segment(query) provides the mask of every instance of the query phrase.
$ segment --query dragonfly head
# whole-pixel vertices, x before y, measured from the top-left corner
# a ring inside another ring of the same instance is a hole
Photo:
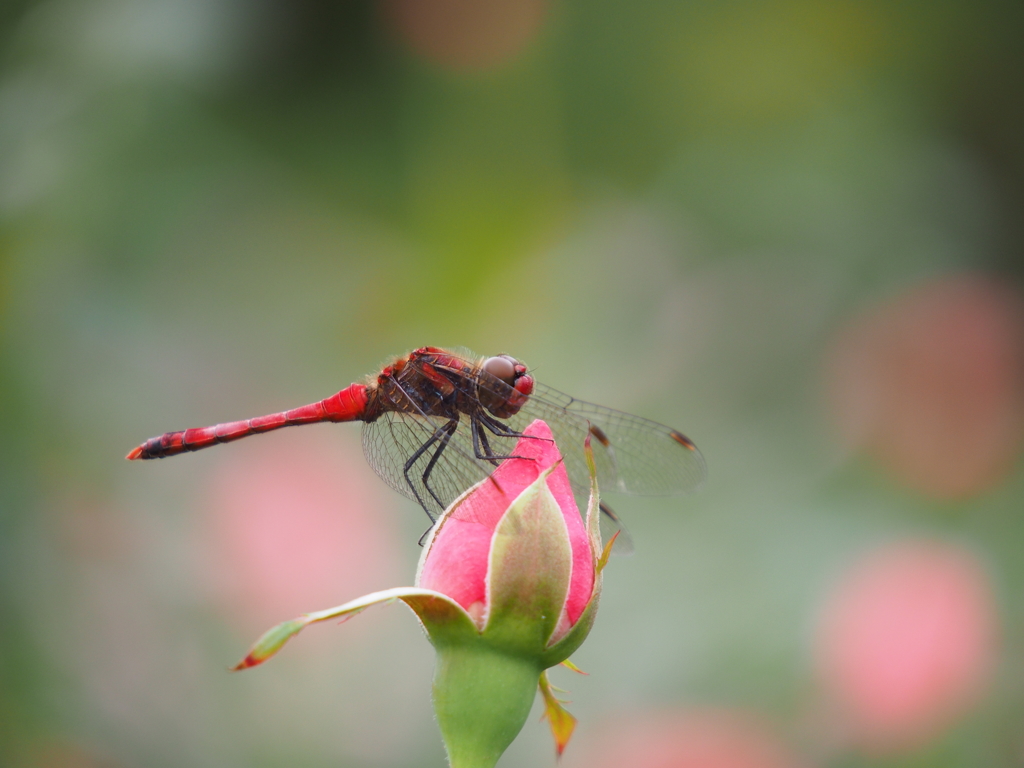
[[[506,418],[517,413],[533,391],[534,383],[533,377],[528,374],[526,366],[516,359],[507,355],[499,355],[485,359],[481,367],[483,372],[505,384],[509,388],[480,385],[480,398],[483,405],[498,418]]]

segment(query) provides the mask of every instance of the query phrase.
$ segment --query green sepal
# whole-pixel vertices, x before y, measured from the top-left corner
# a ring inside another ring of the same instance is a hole
[[[598,574],[602,572],[607,564],[614,546],[614,544],[621,532],[622,531],[616,531],[605,547],[596,565],[596,571]]]
[[[547,649],[541,656],[541,663],[545,669],[555,666],[569,658],[583,643],[593,626],[596,617],[600,595],[600,574],[595,577],[595,588],[590,601],[577,621],[559,641]]]
[[[577,673],[586,676],[590,674],[581,669],[568,659],[567,659],[560,662],[560,665]]]
[[[555,466],[545,471],[518,496],[501,518],[492,538],[487,579],[487,614],[483,637],[492,644],[512,652],[536,656],[544,650],[557,625],[569,591],[573,557],[566,524],[561,510],[546,481]]]
[[[260,637],[241,661],[231,669],[237,671],[261,664],[279,651],[288,640],[310,624],[335,619],[347,619],[373,605],[400,600],[406,603],[417,615],[433,644],[478,636],[475,625],[466,611],[452,599],[441,593],[421,588],[402,587],[371,593],[337,607],[303,615],[293,620],[284,622],[270,629]]]
[[[577,719],[562,706],[563,702],[555,696],[545,671],[539,678],[539,686],[545,705],[545,716],[548,721],[555,743],[557,756],[561,757],[577,725]]]

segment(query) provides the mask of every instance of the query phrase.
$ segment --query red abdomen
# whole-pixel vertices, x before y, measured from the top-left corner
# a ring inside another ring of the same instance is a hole
[[[370,391],[365,384],[353,384],[326,399],[290,410],[250,419],[166,433],[148,440],[131,451],[126,458],[131,460],[161,458],[198,450],[216,444],[229,442],[249,436],[285,427],[326,421],[335,422],[367,420]]]

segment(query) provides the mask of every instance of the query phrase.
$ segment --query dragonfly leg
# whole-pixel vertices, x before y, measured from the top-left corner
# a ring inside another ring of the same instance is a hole
[[[521,432],[514,430],[506,424],[488,414],[481,412],[478,415],[482,424],[493,434],[500,437],[523,438],[543,440],[551,442],[551,439],[533,435],[525,435]]]
[[[488,461],[497,467],[498,462],[494,456],[487,441],[486,436],[482,431],[482,427],[477,419],[473,418],[471,427],[475,457],[479,459]],[[481,450],[481,444],[483,446],[484,454]]]
[[[431,446],[441,438],[449,424],[445,424],[437,429],[406,461],[403,467],[403,473],[406,483],[412,492],[416,500],[424,510],[432,522],[436,519],[424,502],[410,476],[410,472],[417,461]],[[431,491],[431,494],[442,508],[444,506]],[[435,455],[431,463],[436,460],[436,453]]]
[[[521,433],[511,432],[507,434],[499,432],[495,432],[493,428],[472,416],[473,422],[473,437],[475,457],[482,460],[488,461],[496,466],[503,460],[508,459],[526,458],[518,455],[498,455],[494,454],[489,444],[486,433],[482,426],[487,426],[493,432],[499,436],[506,437],[521,437]],[[481,443],[483,447],[483,453],[481,450]]]
[[[459,424],[458,418],[453,418],[449,422],[438,429],[434,434],[431,441],[438,441],[438,446],[424,470],[423,474],[421,478],[423,485],[440,507],[444,508],[445,505],[430,486],[428,481],[433,470],[442,453],[448,445]],[[417,454],[422,453],[418,450]]]
[[[490,446],[486,435],[480,422],[475,417],[472,421],[472,428],[474,452],[476,458],[487,461],[496,466],[499,466],[499,460],[509,458],[505,456],[496,456]]]
[[[511,437],[518,438],[523,436],[521,432],[512,429],[504,423],[481,411],[475,417],[495,435],[501,437]]]

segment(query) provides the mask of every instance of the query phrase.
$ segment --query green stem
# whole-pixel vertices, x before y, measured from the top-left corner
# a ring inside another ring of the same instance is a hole
[[[502,653],[480,642],[439,647],[433,689],[434,708],[448,753],[451,768],[492,768],[523,727],[534,701],[541,669],[535,661]]]

